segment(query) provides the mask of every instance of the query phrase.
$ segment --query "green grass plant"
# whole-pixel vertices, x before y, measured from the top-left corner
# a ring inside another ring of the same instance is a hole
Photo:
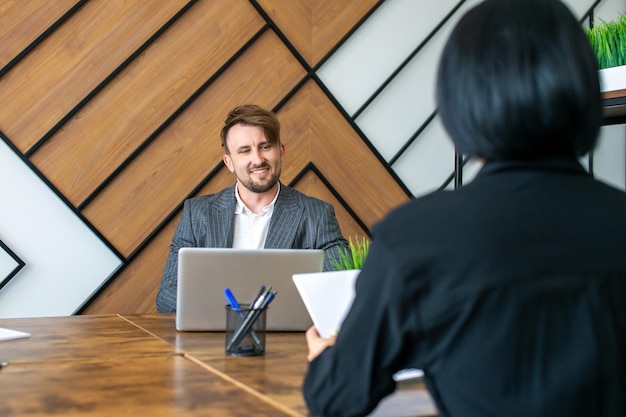
[[[367,256],[371,242],[367,238],[363,237],[360,238],[355,236],[354,240],[350,237],[348,241],[349,250],[344,248],[340,248],[339,253],[339,260],[333,260],[332,264],[335,270],[344,270],[361,269]]]
[[[610,21],[603,21],[592,28],[586,28],[585,31],[598,61],[599,67],[601,69],[609,68],[622,65],[626,65],[626,15],[622,13],[618,19]]]

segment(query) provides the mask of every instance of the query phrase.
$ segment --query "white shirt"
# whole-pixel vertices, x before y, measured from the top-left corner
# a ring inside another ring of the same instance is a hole
[[[278,183],[278,190],[274,198],[271,203],[264,207],[260,213],[254,213],[244,204],[239,195],[238,190],[238,183],[235,188],[236,203],[234,221],[233,248],[256,249],[263,249],[267,235],[272,214],[280,189],[280,183]]]

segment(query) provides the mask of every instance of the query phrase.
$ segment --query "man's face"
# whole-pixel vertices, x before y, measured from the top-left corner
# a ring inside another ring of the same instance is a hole
[[[235,174],[239,183],[249,190],[256,193],[264,193],[272,189],[278,182],[281,172],[281,166],[284,156],[284,145],[279,145],[268,142],[261,127],[238,124],[231,127],[228,133],[226,142],[229,154],[224,155],[223,160],[228,169]]]

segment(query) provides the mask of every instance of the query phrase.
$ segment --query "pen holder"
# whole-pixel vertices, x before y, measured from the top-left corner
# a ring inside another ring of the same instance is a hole
[[[266,308],[258,310],[251,309],[249,305],[245,304],[241,304],[239,309],[235,309],[229,304],[225,306],[226,314],[225,353],[232,356],[250,356],[263,355],[265,351],[266,319]]]

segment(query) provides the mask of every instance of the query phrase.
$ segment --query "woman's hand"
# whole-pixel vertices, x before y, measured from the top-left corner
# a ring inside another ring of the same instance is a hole
[[[318,356],[327,348],[334,345],[337,337],[337,333],[335,332],[327,339],[320,336],[318,331],[314,325],[307,330],[305,334],[309,352],[308,353],[307,359],[310,363]]]

